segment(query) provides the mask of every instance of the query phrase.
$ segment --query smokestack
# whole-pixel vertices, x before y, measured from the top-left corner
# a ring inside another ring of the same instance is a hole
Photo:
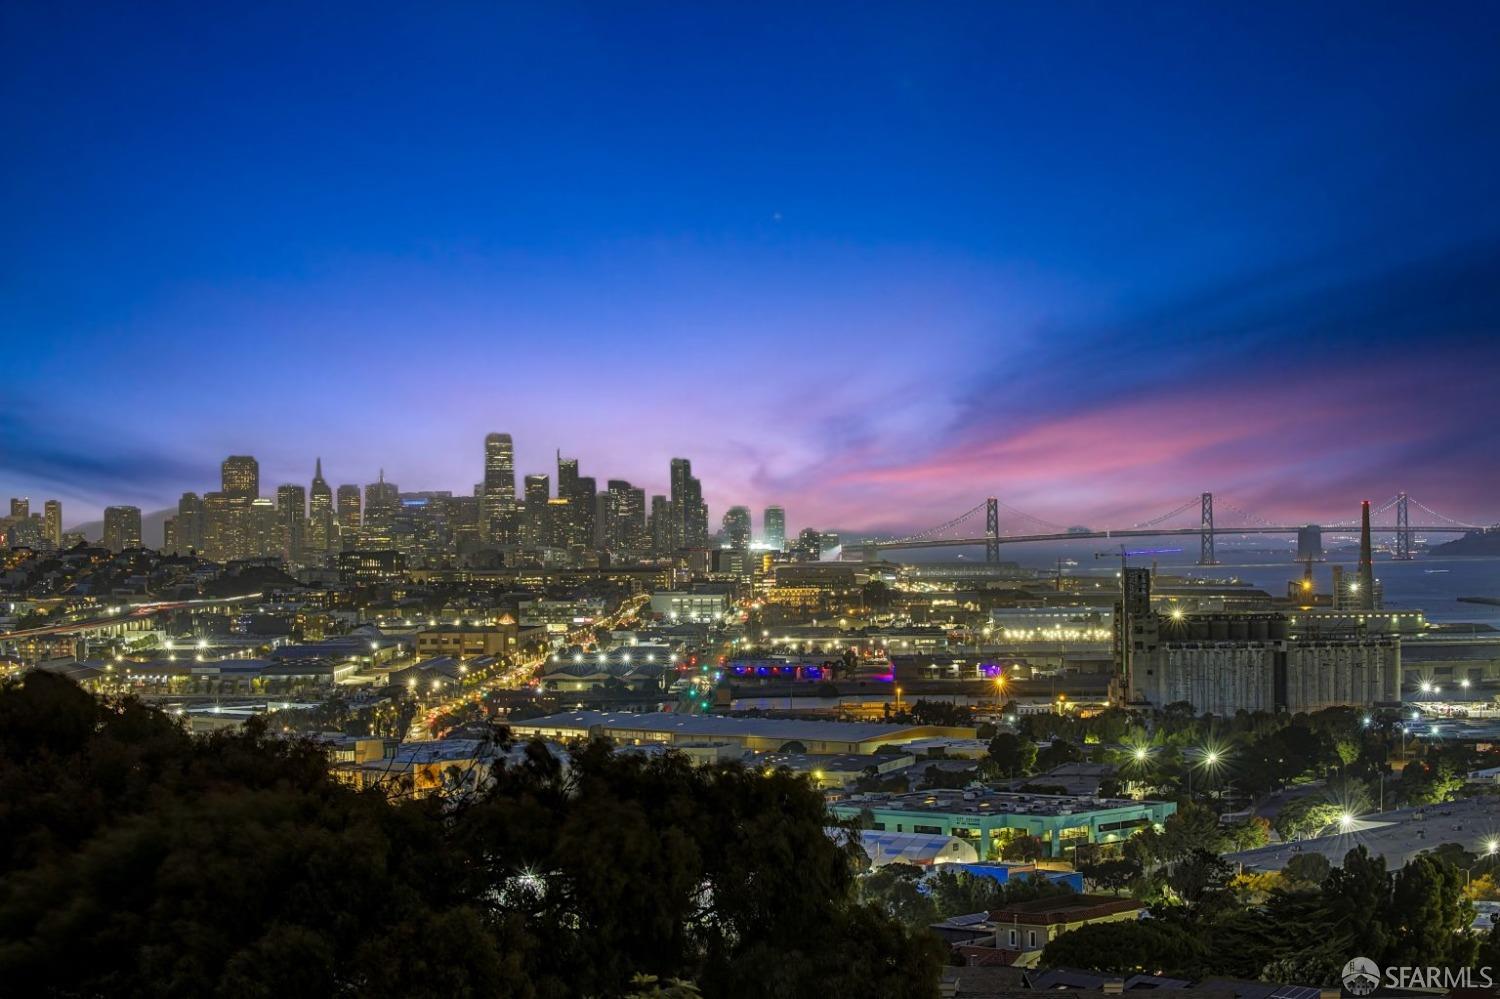
[[[1365,609],[1374,609],[1374,583],[1371,532],[1371,522],[1370,501],[1366,500],[1362,502],[1362,515],[1358,577],[1359,594],[1356,603],[1358,607]]]

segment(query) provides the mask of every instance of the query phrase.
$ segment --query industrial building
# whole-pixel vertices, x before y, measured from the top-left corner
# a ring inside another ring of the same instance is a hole
[[[1161,612],[1152,608],[1152,579],[1147,569],[1128,568],[1124,573],[1125,593],[1116,607],[1113,644],[1117,668],[1132,701],[1160,706],[1187,701],[1200,713],[1231,715],[1238,711],[1303,712],[1344,705],[1360,707],[1399,702],[1401,675],[1400,617],[1370,612],[1352,615],[1338,611],[1185,613],[1180,607]]]
[[[900,863],[923,867],[932,867],[948,863],[971,864],[978,860],[973,843],[952,836],[878,832],[870,830],[860,830],[854,834],[873,868],[892,863]],[[826,831],[835,841],[851,834],[846,829],[831,828]]]
[[[1346,587],[1335,584],[1335,598],[1342,592],[1353,596],[1323,611],[1304,606],[1294,610],[1225,610],[1192,614],[1177,601],[1160,611],[1152,606],[1154,580],[1148,569],[1125,567],[1114,623],[1114,652],[1118,673],[1130,700],[1159,706],[1186,701],[1198,712],[1225,715],[1240,711],[1309,712],[1337,706],[1367,707],[1400,702],[1402,634],[1419,632],[1426,627],[1420,614],[1380,613],[1372,562],[1368,502],[1364,505],[1358,580]]]
[[[989,857],[1005,834],[1012,832],[1039,838],[1048,857],[1063,857],[1075,846],[1120,841],[1145,828],[1160,826],[1177,809],[1174,803],[1094,797],[1003,792],[987,789],[935,789],[903,794],[870,793],[853,795],[830,804],[830,810],[841,818],[865,817],[876,832],[914,833],[952,836],[973,842],[980,858]]]
[[[654,592],[651,597],[650,608],[653,613],[674,621],[697,622],[716,622],[722,620],[730,610],[732,593],[727,589],[716,585],[702,584],[687,590],[675,590]]]
[[[820,755],[872,754],[883,745],[902,745],[933,737],[975,738],[975,729],[964,727],[816,721],[683,714],[664,712],[635,714],[594,711],[577,711],[512,723],[511,732],[520,739],[535,737],[560,741],[602,736],[621,744],[662,744],[673,746],[727,745],[749,752],[796,752]]]
[[[1135,697],[1159,707],[1178,702],[1190,702],[1197,712],[1230,715],[1240,710],[1306,712],[1342,705],[1362,707],[1400,700],[1401,638],[1383,629],[1327,631],[1316,626],[1310,615],[1271,613],[1174,616],[1152,613],[1132,631],[1135,641],[1130,657]]]

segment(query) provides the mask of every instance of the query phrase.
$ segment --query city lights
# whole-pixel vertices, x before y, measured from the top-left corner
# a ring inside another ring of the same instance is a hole
[[[1500,319],[1494,187],[1500,8],[1485,6],[908,7],[371,5],[324,11],[31,3],[7,15],[5,385],[0,430],[0,827],[5,829],[0,951],[17,994],[65,995],[1094,996],[1153,990],[1192,996],[1480,995],[1500,958],[1500,679]]]

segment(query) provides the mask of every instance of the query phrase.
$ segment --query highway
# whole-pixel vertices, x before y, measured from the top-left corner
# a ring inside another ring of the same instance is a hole
[[[99,630],[127,623],[160,613],[197,607],[228,605],[259,600],[263,596],[260,592],[237,597],[196,599],[192,600],[156,602],[112,609],[103,616],[4,633],[0,633],[0,642],[22,640],[37,637],[74,634],[82,631]]]

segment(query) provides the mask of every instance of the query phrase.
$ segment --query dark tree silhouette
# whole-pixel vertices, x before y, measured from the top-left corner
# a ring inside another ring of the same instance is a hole
[[[323,752],[309,743],[267,737],[259,727],[194,739],[162,713],[133,701],[99,702],[66,680],[34,672],[0,691],[0,990],[20,995],[161,995],[562,996],[626,994],[638,974],[689,981],[711,996],[936,995],[940,954],[934,943],[856,899],[852,846],[829,839],[823,798],[804,780],[784,771],[765,774],[730,765],[696,768],[677,753],[653,759],[614,753],[601,742],[578,747],[565,767],[536,742],[521,764],[498,769],[492,781],[463,797],[390,800],[378,792],[358,792],[331,778]]]

